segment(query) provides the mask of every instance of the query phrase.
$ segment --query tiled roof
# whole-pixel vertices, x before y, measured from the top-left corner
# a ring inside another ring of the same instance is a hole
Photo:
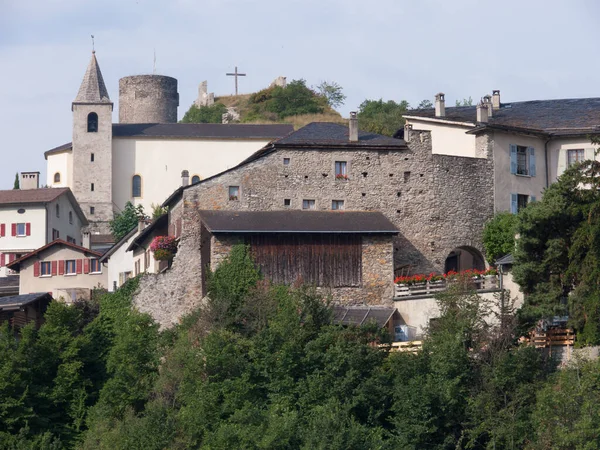
[[[69,188],[41,188],[37,189],[24,189],[2,190],[0,192],[0,205],[15,204],[42,203],[50,202],[69,191]]]
[[[100,259],[100,262],[105,262],[109,260],[110,256],[116,252],[123,244],[138,232],[138,225],[135,225],[127,234],[106,251]]]
[[[492,116],[485,125],[512,128],[528,129],[551,134],[587,133],[600,131],[600,98],[583,98],[577,99],[540,100],[506,103],[502,103],[500,109],[494,110]],[[445,107],[445,117],[435,117],[435,109],[413,110],[409,111],[404,115],[428,118],[446,121],[456,121],[476,124],[476,106],[469,107]]]
[[[95,52],[92,52],[92,56],[81,85],[74,103],[111,103],[95,54]]]
[[[391,234],[397,234],[398,230],[381,212],[355,211],[313,211],[291,210],[269,211],[239,211],[203,210],[198,212],[202,221],[210,232],[217,233],[347,233],[364,234],[368,233]]]
[[[369,323],[374,321],[380,327],[384,327],[392,317],[397,309],[388,307],[368,306],[351,307],[343,306],[334,306],[333,311],[334,315],[333,319],[334,323],[344,325],[354,325],[358,326]]]
[[[51,295],[46,292],[41,293],[34,293],[19,295],[12,296],[0,297],[0,310],[14,310],[20,308],[20,307],[34,302],[40,300],[45,299],[50,300],[52,299]]]
[[[37,249],[6,265],[9,268],[15,270],[20,270],[20,263],[21,263],[30,258],[39,254],[49,248],[58,245],[65,246],[83,253],[84,255],[88,255],[98,257],[98,258],[102,256],[102,253],[93,250],[71,243],[65,241],[58,239]]]
[[[143,229],[139,234],[131,243],[127,249],[127,251],[131,251],[142,244],[153,231],[162,229],[168,230],[168,214],[163,214],[163,215],[154,220],[154,221]]]
[[[336,146],[365,147],[405,147],[406,144],[404,140],[381,135],[374,133],[359,131],[358,136],[358,142],[353,142],[349,141],[349,127],[341,124],[325,122],[312,122],[296,131],[272,143],[277,146],[295,145],[306,146]]]
[[[202,123],[198,124],[184,123],[169,123],[165,124],[113,124],[113,137],[161,137],[184,138],[208,138],[269,139],[276,139],[285,136],[293,131],[293,126],[284,124],[208,124]]]

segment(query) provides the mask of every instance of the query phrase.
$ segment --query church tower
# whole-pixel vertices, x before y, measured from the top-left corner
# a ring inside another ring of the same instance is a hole
[[[72,162],[72,190],[82,209],[90,223],[90,232],[94,233],[109,234],[108,222],[113,218],[112,193],[112,116],[113,104],[110,99],[95,55],[94,50],[76,98],[72,104],[73,119]]]

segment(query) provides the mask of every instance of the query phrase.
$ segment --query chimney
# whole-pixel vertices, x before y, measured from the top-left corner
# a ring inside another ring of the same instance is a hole
[[[477,122],[480,123],[487,123],[488,121],[488,107],[482,100],[481,102],[477,104],[476,108],[477,114]]]
[[[39,189],[39,176],[40,172],[21,172],[20,181],[19,186],[21,190],[32,189]]]
[[[181,186],[184,187],[189,185],[189,174],[188,170],[183,170],[181,174]]]
[[[488,111],[488,118],[492,117],[493,113],[492,97],[488,94],[483,97],[483,102],[486,107],[487,107]]]
[[[444,93],[437,93],[435,97],[435,116],[438,117],[444,117],[445,115],[445,100]]]
[[[138,221],[138,234],[142,232],[145,228],[146,226],[146,220],[143,218],[139,218]]]
[[[493,90],[492,103],[494,111],[500,109],[500,90]]]
[[[352,142],[358,142],[358,123],[357,114],[355,111],[351,112],[350,111],[349,128],[349,141]]]

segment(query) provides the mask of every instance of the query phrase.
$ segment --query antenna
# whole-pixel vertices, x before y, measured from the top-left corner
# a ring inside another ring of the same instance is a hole
[[[156,73],[156,51],[154,47],[154,54],[153,71],[154,76]]]
[[[95,35],[91,35],[92,43],[92,50],[94,54],[95,52],[94,36]]]

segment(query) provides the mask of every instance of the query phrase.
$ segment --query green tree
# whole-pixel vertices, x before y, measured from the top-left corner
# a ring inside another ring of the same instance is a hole
[[[496,213],[493,218],[486,222],[483,232],[483,243],[488,261],[493,262],[501,257],[514,252],[515,248],[515,232],[517,220],[517,216],[507,212]]]
[[[168,207],[163,207],[162,205],[158,204],[153,204],[151,205],[152,211],[152,219],[155,220],[164,215],[168,213]]]
[[[469,106],[473,106],[473,100],[471,96],[467,99],[467,98],[462,99],[464,100],[456,100],[455,105],[456,107]]]
[[[20,189],[20,184],[19,175],[18,171],[15,175],[15,181],[14,179],[13,189]]]
[[[417,107],[417,109],[429,109],[434,107],[433,103],[430,100],[426,99],[424,100],[422,100]]]
[[[334,81],[332,82],[322,81],[317,87],[316,89],[319,94],[327,99],[327,103],[333,108],[337,108],[343,105],[346,98],[346,95],[343,94],[343,88],[339,84]]]
[[[133,229],[138,223],[138,222],[146,217],[142,205],[135,206],[130,202],[128,200],[123,210],[110,221],[109,226],[114,239],[118,241]]]
[[[185,114],[181,121],[183,123],[222,123],[222,115],[228,111],[224,104],[217,102],[212,105],[206,106],[198,106],[193,103]]]
[[[392,100],[385,102],[381,99],[379,100],[366,100],[360,105],[358,114],[359,126],[360,130],[368,131],[389,136],[393,136],[396,131],[404,125],[405,121],[403,117],[409,107],[408,101],[396,102]]]

